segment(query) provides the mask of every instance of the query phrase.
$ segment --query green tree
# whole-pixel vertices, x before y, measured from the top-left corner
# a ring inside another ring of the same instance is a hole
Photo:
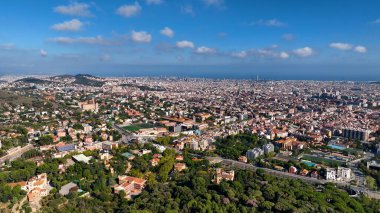
[[[53,142],[53,137],[50,135],[44,135],[40,137],[39,140],[38,142],[37,140],[37,144],[41,146],[48,145],[52,144]]]

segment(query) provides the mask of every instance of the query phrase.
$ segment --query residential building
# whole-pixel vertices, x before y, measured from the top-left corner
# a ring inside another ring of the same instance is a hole
[[[80,154],[72,156],[72,159],[77,162],[82,162],[88,164],[89,164],[89,163],[92,158],[91,156],[89,157],[88,157],[83,154]]]
[[[247,151],[246,156],[249,159],[254,159],[259,157],[263,155],[264,153],[265,152],[261,149],[259,148],[255,148],[251,150],[249,150]]]
[[[297,169],[296,167],[292,166],[290,166],[289,169],[289,173],[296,174],[298,170]]]
[[[329,180],[336,180],[336,169],[334,168],[327,168],[326,171],[326,179]]]
[[[361,129],[347,128],[345,129],[343,129],[343,131],[342,136],[346,138],[353,139],[361,140],[364,141],[368,141],[369,137],[370,131]]]
[[[245,156],[240,156],[238,159],[240,162],[247,163],[248,161],[247,157]]]
[[[59,189],[59,194],[61,194],[63,196],[67,195],[71,192],[77,192],[79,189],[78,185],[72,182],[69,183],[61,187],[60,191]]]
[[[351,180],[351,169],[349,168],[342,167],[338,167],[337,172],[337,180],[347,181]]]
[[[221,168],[217,168],[215,171],[215,174],[213,178],[213,182],[216,184],[220,184],[220,182],[224,180],[229,181],[233,181],[234,179],[234,170],[227,171],[223,171],[225,170]]]
[[[186,164],[184,163],[175,163],[174,168],[174,170],[180,172],[184,170],[185,168],[186,170]]]
[[[128,176],[122,175],[124,176],[118,176],[118,184],[114,185],[114,192],[118,194],[120,191],[124,191],[126,195],[125,195],[128,199],[141,193],[143,188],[145,187],[146,180],[139,178]]]
[[[268,143],[268,144],[263,145],[263,149],[265,154],[267,154],[273,152],[274,152],[274,145],[272,143]]]

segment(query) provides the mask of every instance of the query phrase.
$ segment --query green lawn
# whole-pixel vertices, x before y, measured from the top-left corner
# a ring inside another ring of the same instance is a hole
[[[345,164],[344,162],[331,159],[320,157],[313,156],[309,155],[305,155],[301,158],[304,160],[308,160],[311,161],[315,163],[324,163],[325,165],[332,166],[337,166],[335,165],[341,166]]]
[[[135,132],[141,129],[146,128],[151,128],[155,126],[153,124],[141,123],[139,124],[134,124],[127,126],[123,127],[125,130]]]

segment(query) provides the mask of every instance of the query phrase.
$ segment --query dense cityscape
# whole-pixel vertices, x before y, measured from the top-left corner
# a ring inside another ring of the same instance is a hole
[[[380,122],[380,85],[376,82],[265,81],[255,80],[227,80],[166,77],[156,78],[101,78],[85,74],[47,77],[30,77],[1,82],[1,148],[0,197],[3,209],[14,212],[19,211],[66,212],[79,208],[94,212],[132,212],[136,210],[146,210],[154,212],[177,211],[191,212],[208,211],[232,212],[237,211],[262,211],[351,212],[375,212],[379,210],[380,186]]]
[[[0,5],[0,213],[265,213],[380,213],[380,15],[380,1],[367,0],[148,0],[1,0]]]

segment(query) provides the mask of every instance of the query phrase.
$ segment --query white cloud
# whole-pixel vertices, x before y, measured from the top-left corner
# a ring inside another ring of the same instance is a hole
[[[253,25],[265,26],[274,27],[283,27],[287,25],[287,24],[280,21],[276,19],[272,19],[266,20],[261,19],[257,21],[250,24]]]
[[[333,48],[345,51],[352,50],[359,53],[365,53],[367,52],[367,48],[365,46],[359,45],[355,46],[351,44],[345,43],[335,42],[337,43],[332,43],[329,45],[332,49]]]
[[[43,49],[40,49],[39,53],[41,57],[47,57],[48,56],[48,52]]]
[[[176,42],[176,47],[181,48],[194,48],[195,46],[193,43],[193,42],[185,40],[181,41]]]
[[[334,43],[330,43],[329,47],[330,46],[332,48],[338,49],[341,50],[350,50],[352,49],[352,45],[347,43],[336,42]]]
[[[273,52],[272,48],[268,49],[270,48],[265,48],[263,49],[257,49],[256,51],[252,50],[252,53],[256,53],[257,55],[261,57],[274,56],[275,54],[275,52]]]
[[[127,18],[130,17],[134,16],[138,14],[139,14],[142,9],[138,2],[133,3],[135,4],[129,5],[124,5],[119,7],[116,12],[117,14]]]
[[[238,52],[233,52],[231,55],[234,57],[240,58],[244,58],[248,56],[248,53],[245,51],[240,51]]]
[[[290,57],[289,53],[288,53],[284,51],[276,51],[275,49],[279,48],[278,47],[277,45],[272,45],[272,46],[268,48],[256,49],[250,50],[249,54],[257,56],[261,58],[275,58],[286,59]]]
[[[203,0],[204,3],[209,6],[223,6],[224,4],[224,0]]]
[[[92,16],[92,14],[89,10],[90,5],[83,3],[79,3],[75,2],[71,4],[66,6],[61,5],[54,8],[54,11],[61,14],[73,16],[88,17]]]
[[[289,58],[289,54],[286,52],[281,52],[279,55],[279,56],[281,59],[285,59]]]
[[[108,54],[105,54],[101,55],[99,59],[102,61],[109,61],[111,58],[112,57]]]
[[[63,23],[54,24],[51,28],[58,31],[77,31],[81,30],[84,24],[79,20],[77,19],[71,19],[73,20],[63,22]]]
[[[146,3],[149,5],[158,5],[163,3],[163,0],[146,0]]]
[[[132,33],[131,37],[132,41],[136,42],[145,43],[149,43],[151,41],[152,37],[150,34],[144,31],[140,31],[138,32],[136,31],[132,31]]]
[[[163,28],[160,32],[161,34],[171,38],[174,36],[174,32],[171,28],[167,27]]]
[[[48,39],[52,42],[64,44],[72,44],[76,43],[89,44],[105,44],[109,43],[101,36],[98,36],[94,37],[80,37],[76,38],[68,37],[59,37]]]
[[[295,39],[295,36],[292,34],[286,33],[288,34],[284,34],[282,37],[283,39],[287,41],[291,41]]]
[[[192,6],[191,5],[188,5],[181,7],[181,11],[186,14],[188,14],[194,16],[195,16],[195,13]]]
[[[374,24],[380,24],[380,19],[378,19],[372,22]]]
[[[221,38],[225,38],[227,35],[227,33],[225,32],[220,32],[216,35]]]
[[[306,57],[310,56],[314,54],[314,50],[311,48],[306,46],[306,47],[301,48],[293,50],[293,53],[301,57]]]
[[[215,54],[216,52],[216,50],[215,49],[203,46],[200,47],[199,46],[196,50],[196,53],[203,54]]]
[[[16,46],[14,44],[10,43],[5,43],[0,45],[0,49],[6,50],[10,50],[14,48]]]
[[[363,46],[359,45],[355,47],[354,50],[355,51],[359,53],[366,53],[367,52],[367,48]]]

